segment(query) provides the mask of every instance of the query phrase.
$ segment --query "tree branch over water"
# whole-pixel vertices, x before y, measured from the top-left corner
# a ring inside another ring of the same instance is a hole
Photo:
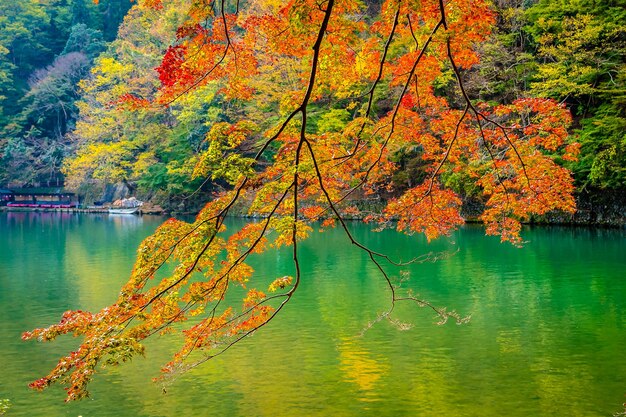
[[[519,224],[531,215],[557,209],[573,211],[571,175],[542,152],[566,153],[564,128],[570,120],[566,110],[549,100],[521,100],[510,105],[494,107],[472,101],[463,88],[463,71],[479,62],[474,46],[486,38],[494,19],[486,2],[473,0],[433,1],[385,1],[377,15],[367,16],[358,1],[342,0],[277,2],[262,0],[243,3],[222,1],[218,3],[192,2],[182,25],[178,28],[176,44],[169,47],[158,70],[161,87],[153,101],[124,94],[119,101],[120,111],[140,112],[157,105],[173,106],[202,87],[214,86],[228,107],[222,121],[213,124],[203,140],[203,151],[191,161],[194,177],[219,181],[228,189],[209,201],[192,224],[171,218],[140,245],[133,273],[115,303],[99,312],[68,311],[58,324],[25,333],[24,338],[48,341],[68,332],[83,337],[79,348],[62,359],[51,373],[30,385],[38,390],[57,382],[67,386],[68,401],[83,398],[98,364],[118,364],[144,352],[143,340],[156,334],[177,333],[183,346],[163,368],[163,378],[180,373],[221,354],[272,321],[286,307],[307,275],[300,261],[300,244],[316,227],[327,228],[339,224],[349,243],[366,253],[390,291],[390,307],[376,319],[398,324],[392,314],[397,303],[406,302],[432,309],[443,324],[449,317],[460,323],[466,320],[410,293],[404,293],[386,268],[424,260],[420,254],[408,253],[409,262],[399,262],[355,239],[344,219],[361,215],[353,200],[371,195],[390,196],[385,209],[364,219],[382,227],[390,225],[408,233],[424,233],[429,240],[446,235],[463,223],[460,196],[450,187],[453,178],[463,175],[482,189],[487,202],[487,232],[519,245]],[[277,272],[275,277],[259,277],[247,262],[251,255],[290,245],[293,262],[290,275]],[[392,176],[399,170],[395,155],[419,147],[426,178],[403,192],[393,189]],[[235,231],[226,231],[224,220],[237,206],[247,206],[250,214],[264,218]],[[181,2],[152,0],[136,5],[162,14]],[[452,72],[458,84],[444,96],[437,89]],[[239,286],[248,289],[240,302],[233,299]]]

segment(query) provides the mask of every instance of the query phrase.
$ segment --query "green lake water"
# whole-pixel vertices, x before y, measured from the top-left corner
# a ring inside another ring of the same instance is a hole
[[[301,248],[303,280],[295,298],[271,324],[225,354],[171,383],[164,394],[161,386],[151,382],[174,349],[168,338],[149,341],[147,355],[124,366],[101,371],[92,386],[90,399],[65,405],[63,389],[56,387],[40,393],[30,391],[26,384],[51,370],[59,357],[75,347],[79,341],[70,337],[48,344],[20,341],[21,332],[55,322],[68,309],[96,310],[112,302],[130,271],[137,244],[164,220],[158,217],[148,217],[15,212],[0,214],[0,399],[7,398],[13,404],[7,416],[159,417],[262,416],[609,416],[622,410],[626,392],[626,234],[624,230],[544,227],[524,229],[525,247],[518,249],[485,235],[479,226],[467,226],[448,238],[427,244],[421,236],[410,237],[391,231],[375,233],[362,224],[350,224],[357,239],[402,260],[431,250],[455,253],[449,259],[409,267],[409,279],[404,285],[431,302],[473,316],[469,324],[437,326],[433,312],[407,305],[398,308],[397,317],[413,326],[404,332],[384,322],[361,334],[367,323],[388,306],[389,291],[366,255],[350,245],[339,229],[313,235]],[[252,260],[258,273],[272,277],[292,274],[289,250],[269,252]],[[243,225],[242,220],[231,220],[229,226]]]

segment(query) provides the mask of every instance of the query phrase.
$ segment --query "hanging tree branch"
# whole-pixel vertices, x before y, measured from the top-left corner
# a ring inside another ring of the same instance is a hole
[[[486,2],[479,0],[384,1],[379,14],[362,19],[360,3],[347,0],[298,0],[281,4],[262,0],[229,4],[224,0],[217,3],[192,2],[188,22],[158,68],[161,84],[157,102],[175,107],[181,97],[211,83],[216,86],[217,94],[232,104],[224,111],[224,121],[214,124],[204,140],[207,148],[195,160],[194,174],[229,184],[229,190],[215,196],[191,224],[170,218],[140,246],[134,270],[115,303],[94,314],[79,310],[66,312],[58,324],[24,333],[24,339],[50,340],[70,332],[83,338],[78,349],[64,357],[48,375],[30,384],[40,390],[56,382],[67,385],[68,400],[83,398],[98,364],[120,363],[144,352],[143,339],[160,333],[179,332],[183,346],[163,368],[164,378],[192,368],[223,353],[272,321],[287,305],[306,276],[300,261],[299,242],[311,232],[314,221],[338,222],[349,243],[362,250],[379,273],[390,294],[390,305],[370,325],[383,320],[395,323],[394,308],[398,302],[410,302],[434,311],[442,323],[451,318],[460,323],[467,319],[412,294],[397,284],[386,268],[442,258],[442,254],[410,255],[408,263],[398,261],[354,238],[345,219],[355,196],[384,190],[389,196],[385,209],[375,217],[381,225],[394,224],[400,231],[425,233],[429,240],[449,233],[462,222],[459,195],[446,186],[445,175],[464,171],[483,189],[488,208],[484,217],[490,233],[499,233],[507,240],[519,242],[519,219],[550,209],[572,210],[571,177],[536,149],[563,152],[564,139],[541,131],[542,127],[567,121],[557,103],[526,101],[488,110],[472,102],[461,80],[461,70],[478,62],[472,46],[486,38],[494,18]],[[292,272],[266,283],[247,263],[252,255],[280,245],[291,246]],[[421,160],[428,174],[422,182],[406,190],[394,190],[391,178],[400,170],[392,155],[410,148],[422,149]],[[240,204],[266,219],[226,234],[226,217]],[[449,66],[459,84],[453,97],[442,96],[434,87]],[[176,7],[176,0],[136,5],[164,13],[161,8]],[[240,307],[232,302],[232,288],[246,285],[247,291]],[[362,103],[348,120],[333,117]],[[534,114],[525,125],[516,122],[521,114]],[[460,108],[452,104],[459,95],[464,103]],[[166,263],[172,264],[171,272],[163,272]]]

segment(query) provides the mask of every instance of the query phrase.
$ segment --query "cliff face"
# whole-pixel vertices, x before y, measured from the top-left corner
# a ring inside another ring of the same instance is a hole
[[[528,223],[535,224],[554,224],[623,227],[626,227],[626,190],[603,190],[594,189],[581,192],[576,195],[577,212],[573,214],[558,212],[552,212],[545,215],[532,218]],[[470,222],[477,221],[484,208],[483,204],[480,200],[471,198],[465,198],[463,204],[462,214],[466,220]]]
[[[559,223],[604,226],[626,226],[626,190],[592,190],[585,191],[577,195],[577,211],[573,216],[560,213],[551,214],[546,216],[545,222],[550,223]]]

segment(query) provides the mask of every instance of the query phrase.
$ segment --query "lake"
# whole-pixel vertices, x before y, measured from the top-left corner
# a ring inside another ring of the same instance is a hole
[[[67,309],[97,310],[114,301],[120,287],[130,273],[137,244],[164,220],[160,217],[113,216],[64,213],[0,212],[0,399],[8,398],[12,405],[7,416],[160,417],[185,416],[609,416],[622,410],[626,392],[626,231],[620,230],[548,227],[525,228],[523,236],[528,242],[520,249],[485,236],[482,227],[468,225],[451,236],[428,244],[421,236],[407,236],[391,231],[371,232],[366,224],[349,224],[357,239],[402,260],[431,251],[448,251],[450,258],[411,266],[405,286],[431,302],[473,317],[468,324],[437,326],[433,312],[407,305],[399,306],[396,317],[412,326],[403,331],[383,321],[362,334],[367,324],[389,305],[389,293],[381,277],[364,253],[351,246],[339,229],[315,234],[301,246],[303,281],[294,298],[272,323],[230,351],[178,379],[165,389],[150,381],[175,350],[169,338],[150,340],[146,356],[127,365],[105,369],[96,376],[89,399],[65,405],[63,390],[57,386],[39,394],[28,389],[26,384],[46,374],[79,341],[70,337],[44,344],[20,341],[21,332],[56,322]],[[278,277],[290,268],[290,249],[260,254],[251,262],[259,273]],[[226,224],[232,228],[243,225],[243,220],[233,219]]]

